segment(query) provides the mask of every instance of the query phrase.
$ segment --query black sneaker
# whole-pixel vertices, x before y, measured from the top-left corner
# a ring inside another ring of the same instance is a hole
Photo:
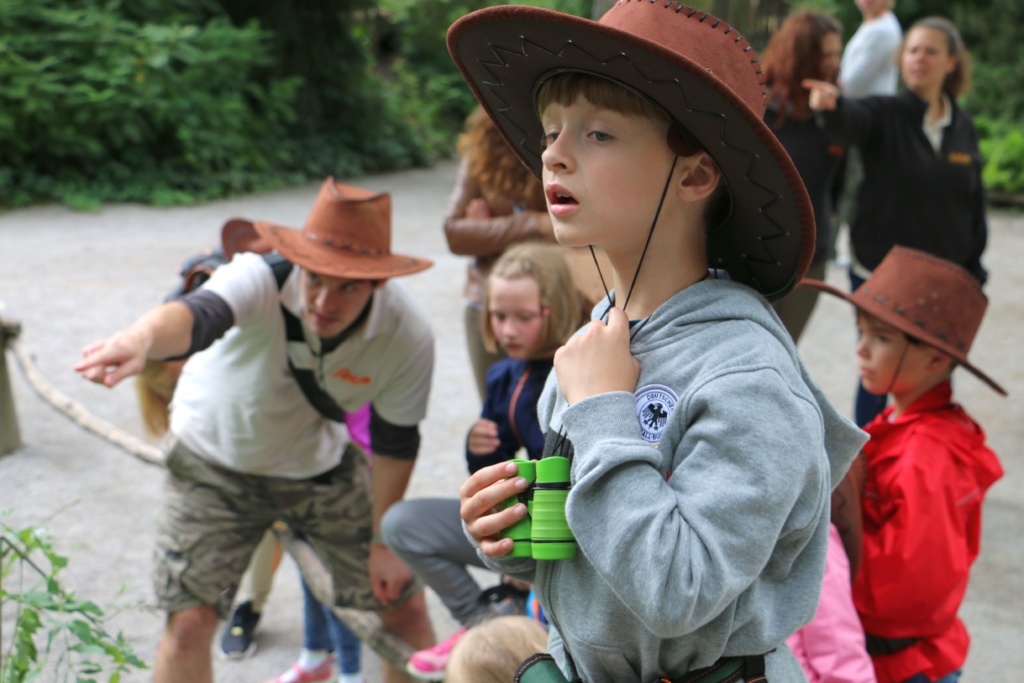
[[[260,613],[254,612],[250,601],[246,601],[237,606],[222,635],[220,645],[221,652],[227,659],[243,659],[253,655],[257,648],[255,637],[255,629],[260,617]]]

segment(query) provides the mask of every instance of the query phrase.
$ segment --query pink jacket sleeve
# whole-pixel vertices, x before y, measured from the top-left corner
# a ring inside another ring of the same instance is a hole
[[[812,621],[788,638],[787,644],[800,662],[811,683],[876,683],[872,661],[866,651],[863,629],[853,604],[848,560],[837,528],[830,523],[829,543],[823,585],[818,609]]]

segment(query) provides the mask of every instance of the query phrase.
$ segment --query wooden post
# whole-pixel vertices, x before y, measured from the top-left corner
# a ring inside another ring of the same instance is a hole
[[[8,346],[19,336],[21,329],[20,324],[0,318],[0,456],[8,454],[22,446],[20,432],[6,360]]]

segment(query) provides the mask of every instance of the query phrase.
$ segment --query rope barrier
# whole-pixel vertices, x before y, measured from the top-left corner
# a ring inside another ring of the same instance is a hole
[[[295,561],[303,578],[314,597],[324,605],[330,605],[333,613],[362,641],[386,661],[403,671],[414,650],[410,645],[384,627],[377,613],[333,606],[334,591],[331,575],[311,545],[286,529],[275,529],[276,534]],[[81,426],[112,443],[147,464],[163,467],[165,463],[164,455],[159,449],[122,430],[114,425],[91,414],[83,405],[54,388],[37,368],[33,356],[16,339],[10,346],[15,359],[33,390],[57,410]]]

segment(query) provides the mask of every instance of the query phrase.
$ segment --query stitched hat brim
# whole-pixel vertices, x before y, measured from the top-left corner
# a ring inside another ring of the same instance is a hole
[[[301,231],[267,222],[255,221],[253,225],[260,237],[287,260],[309,271],[324,275],[349,279],[384,279],[406,275],[422,271],[432,266],[434,262],[423,258],[393,253],[385,254],[362,253],[349,249],[327,246],[307,238]]]
[[[517,155],[536,175],[540,176],[542,128],[533,102],[537,85],[549,74],[562,71],[590,73],[622,83],[664,109],[700,142],[720,168],[731,193],[733,209],[728,222],[708,233],[708,262],[710,267],[726,269],[734,280],[751,286],[773,301],[786,295],[804,275],[813,255],[815,230],[813,212],[804,184],[787,153],[763,121],[741,98],[698,63],[652,42],[596,22],[540,8],[503,6],[474,11],[453,24],[448,33],[449,50],[465,79]]]
[[[899,315],[889,307],[867,297],[856,297],[856,293],[851,295],[823,281],[812,279],[804,279],[800,285],[833,295],[850,303],[860,310],[897,329],[905,334],[939,350],[949,356],[1000,394],[1006,396],[1006,390],[969,361],[965,353],[946,342],[914,325],[909,318]]]

